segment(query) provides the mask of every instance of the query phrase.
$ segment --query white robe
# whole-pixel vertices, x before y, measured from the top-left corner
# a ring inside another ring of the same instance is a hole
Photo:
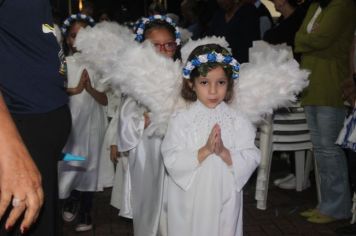
[[[89,93],[84,90],[79,94],[70,97],[69,103],[72,119],[72,129],[66,144],[63,150],[64,153],[69,153],[78,156],[86,157],[86,161],[79,161],[59,162],[58,170],[59,174],[59,196],[62,200],[70,196],[71,191],[75,189],[81,191],[96,191],[97,189],[99,160],[101,148],[107,122],[104,111],[104,107],[97,102]],[[75,71],[68,75],[68,86],[75,87],[79,81],[84,66],[78,64]],[[99,76],[95,72],[87,68],[92,86],[97,90],[102,92],[105,90],[105,86],[97,81],[95,76]],[[74,58],[73,57],[67,58],[67,63],[76,63],[76,60],[70,60]]]
[[[255,129],[250,122],[242,115],[231,109],[224,103],[219,104],[215,109],[209,109],[198,101],[191,105],[188,109],[178,112],[172,116],[166,135],[162,144],[162,151],[164,162],[168,172],[168,187],[167,191],[168,203],[168,236],[242,236],[243,187],[260,162],[260,151],[254,146],[255,134]],[[197,157],[199,149],[205,145],[212,128],[217,123],[221,126],[222,139],[226,148],[230,150],[233,164],[230,168],[217,155],[213,154],[199,164]]]
[[[112,191],[110,203],[111,205],[120,210],[118,215],[127,218],[132,218],[131,193],[131,183],[128,152],[120,152],[120,157],[117,162],[112,185],[113,186]],[[118,128],[120,120],[121,106],[121,96],[120,99],[120,105],[116,109],[115,115],[113,116],[108,129],[107,134],[110,133],[112,134],[111,142],[110,145],[117,145],[118,141]]]
[[[120,113],[118,147],[121,152],[129,151],[129,158],[128,156],[131,186],[131,199],[132,213],[134,228],[134,232],[135,236],[157,236],[161,209],[162,207],[164,180],[165,175],[162,157],[160,151],[162,139],[154,136],[149,137],[145,131],[144,126],[144,112],[147,110],[130,97],[127,97],[123,103]],[[123,192],[129,192],[124,189]]]
[[[118,118],[120,110],[121,104],[121,95],[120,91],[116,90],[116,94],[110,90],[106,94],[108,98],[108,104],[106,107],[106,116],[111,119],[105,132],[105,135],[103,139],[103,144],[102,144],[100,160],[98,170],[99,168],[99,173],[97,191],[103,191],[104,188],[113,186],[115,175],[115,167],[113,163],[110,158],[111,146],[117,144],[118,128],[117,130],[119,120]]]

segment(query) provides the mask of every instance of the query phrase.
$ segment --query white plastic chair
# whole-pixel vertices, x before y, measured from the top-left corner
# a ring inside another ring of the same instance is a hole
[[[304,109],[297,104],[293,107],[289,108],[288,111],[282,113],[278,112],[273,115],[267,116],[265,122],[260,125],[256,140],[257,144],[261,151],[261,162],[258,171],[255,198],[257,201],[257,209],[266,210],[267,197],[272,157],[274,151],[295,151],[296,185],[296,191],[302,191],[305,184],[309,177],[309,174],[312,167],[312,145],[304,111]],[[320,199],[319,182],[316,170],[316,180],[318,192],[318,199]],[[314,165],[316,167],[315,162]]]

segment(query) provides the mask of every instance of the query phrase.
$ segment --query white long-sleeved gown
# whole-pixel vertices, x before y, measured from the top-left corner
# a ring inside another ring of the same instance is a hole
[[[118,149],[122,152],[129,152],[128,163],[129,163],[130,181],[131,185],[125,185],[126,187],[131,187],[131,191],[123,189],[122,192],[131,193],[131,203],[122,203],[126,208],[131,204],[135,236],[156,236],[158,232],[159,223],[163,199],[164,177],[165,177],[163,161],[160,150],[162,141],[161,137],[150,136],[145,132],[144,125],[144,113],[146,109],[131,97],[127,97],[123,103],[121,108],[120,115],[118,143]]]
[[[87,91],[83,90],[80,94],[74,95],[70,97],[69,103],[72,119],[72,129],[66,144],[62,152],[69,153],[78,156],[85,157],[86,161],[71,161],[67,162],[61,161],[58,166],[59,177],[59,198],[63,199],[68,198],[72,190],[87,191],[97,191],[98,177],[98,171],[100,152],[104,136],[107,123],[104,111],[104,107],[97,102]],[[92,86],[98,91],[103,92],[106,90],[106,86],[98,81],[97,77],[98,75],[93,69],[87,68],[73,57],[67,57],[67,63],[69,67],[73,66],[73,72],[68,74],[68,85],[70,88],[77,86],[84,68],[87,69]],[[74,63],[74,65],[70,64],[68,63]]]
[[[168,172],[168,187],[167,191],[168,203],[168,236],[242,236],[242,222],[243,196],[242,191],[243,187],[259,163],[260,159],[260,151],[254,146],[255,129],[250,122],[241,114],[231,109],[223,102],[214,109],[209,109],[197,100],[188,109],[178,112],[172,116],[166,135],[162,144],[162,151],[164,162]],[[225,147],[229,149],[232,157],[233,164],[230,168],[217,155],[213,154],[200,164],[197,158],[199,149],[205,145],[212,128],[216,123],[220,125],[222,138]]]

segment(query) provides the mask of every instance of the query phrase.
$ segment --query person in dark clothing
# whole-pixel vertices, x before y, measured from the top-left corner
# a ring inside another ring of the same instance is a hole
[[[218,5],[221,9],[214,15],[210,24],[208,35],[224,36],[231,47],[233,56],[241,63],[248,62],[248,52],[254,40],[260,40],[259,14],[255,6],[251,4],[241,1],[237,3],[233,0],[217,0]]]
[[[206,36],[209,29],[209,24],[215,12],[216,6],[216,2],[206,1],[194,1],[184,0],[181,5],[181,10],[183,18],[183,22],[182,27],[187,28],[192,34],[191,39],[196,40],[200,38],[204,38]]]
[[[59,46],[55,37],[50,2],[46,0],[34,0],[26,4],[21,0],[1,0],[0,5],[0,112],[0,125],[1,129],[0,142],[0,183],[1,203],[0,216],[7,207],[7,212],[0,223],[0,235],[20,235],[21,233],[32,236],[55,236],[60,234],[58,207],[58,194],[57,163],[70,130],[71,119],[69,110],[67,106],[68,99],[64,86],[64,78],[60,73]],[[14,216],[19,217],[25,211],[23,224],[15,224]],[[41,212],[37,212],[44,198],[44,203]],[[7,160],[6,168],[3,168],[3,160]],[[9,169],[13,176],[8,177]],[[8,207],[12,198],[12,206]],[[12,218],[10,222],[4,220]],[[38,198],[34,197],[37,192]],[[28,228],[33,223],[32,228]]]
[[[256,8],[259,16],[260,36],[262,40],[266,31],[273,27],[274,23],[273,24],[273,19],[271,14],[267,8],[261,1],[262,0],[241,0],[254,5],[255,5]]]
[[[274,44],[278,44],[285,43],[290,46],[294,49],[294,41],[296,32],[298,31],[304,19],[307,10],[308,2],[303,5],[299,5],[300,1],[296,0],[290,0],[280,1],[272,0],[274,3],[277,11],[281,13],[281,17],[278,20],[277,25],[266,32],[263,38],[263,40],[269,43]],[[300,61],[300,54],[295,54],[293,49],[294,56],[297,61]]]
[[[352,78],[345,81],[342,85],[343,97],[345,101],[347,101],[350,106],[349,108],[350,116],[352,116],[352,111],[355,107],[356,99],[356,32],[355,30],[354,41],[351,51],[351,62]],[[353,202],[355,202],[356,186],[356,154],[355,150],[348,148],[343,150],[345,150],[348,162],[348,166],[350,186],[353,193]],[[338,227],[335,231],[338,236],[352,236],[356,235],[356,224],[354,221],[353,223],[342,227]]]

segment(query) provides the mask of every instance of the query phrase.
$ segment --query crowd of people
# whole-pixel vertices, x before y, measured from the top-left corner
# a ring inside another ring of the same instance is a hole
[[[68,16],[62,21],[54,21],[50,1],[36,0],[28,6],[17,0],[1,0],[0,5],[0,126],[0,235],[62,235],[60,223],[76,221],[75,232],[89,231],[94,227],[91,217],[94,193],[112,186],[111,204],[119,209],[119,215],[133,219],[134,234],[138,236],[175,235],[243,235],[243,187],[260,163],[260,153],[255,144],[255,123],[244,113],[233,107],[239,77],[240,63],[249,63],[249,50],[255,40],[263,40],[273,45],[284,44],[290,46],[295,60],[300,63],[300,68],[310,71],[309,84],[298,96],[305,111],[320,179],[321,200],[316,207],[300,213],[308,222],[321,224],[349,218],[351,214],[351,195],[356,189],[350,189],[351,163],[355,163],[356,139],[352,139],[356,121],[354,108],[356,95],[355,70],[356,1],[352,0],[271,0],[281,16],[275,20],[260,0],[216,0],[217,10],[207,1],[183,0],[180,16],[170,14],[156,2],[149,7],[149,16],[138,19],[135,23],[125,22],[126,27],[113,24],[110,12],[103,10],[96,10],[92,4],[85,5],[82,12]],[[126,62],[112,61],[105,57],[104,45],[95,62],[84,57],[90,55],[76,36],[97,28],[124,34],[119,40],[128,40],[133,49],[124,51],[132,55]],[[295,188],[294,164],[289,175],[274,182],[278,187],[289,189]],[[141,55],[160,63],[161,75],[134,60]],[[175,76],[176,70],[183,71],[178,83],[168,84],[163,80]],[[140,76],[149,81],[135,88],[135,78],[130,83],[130,76]],[[166,94],[162,90],[167,90],[174,99],[159,100]],[[341,234],[351,231],[349,227],[336,231]],[[157,101],[161,101],[161,107],[157,108]],[[124,68],[117,71],[121,62]],[[351,187],[356,184],[351,177]],[[126,82],[116,78],[121,76]]]

